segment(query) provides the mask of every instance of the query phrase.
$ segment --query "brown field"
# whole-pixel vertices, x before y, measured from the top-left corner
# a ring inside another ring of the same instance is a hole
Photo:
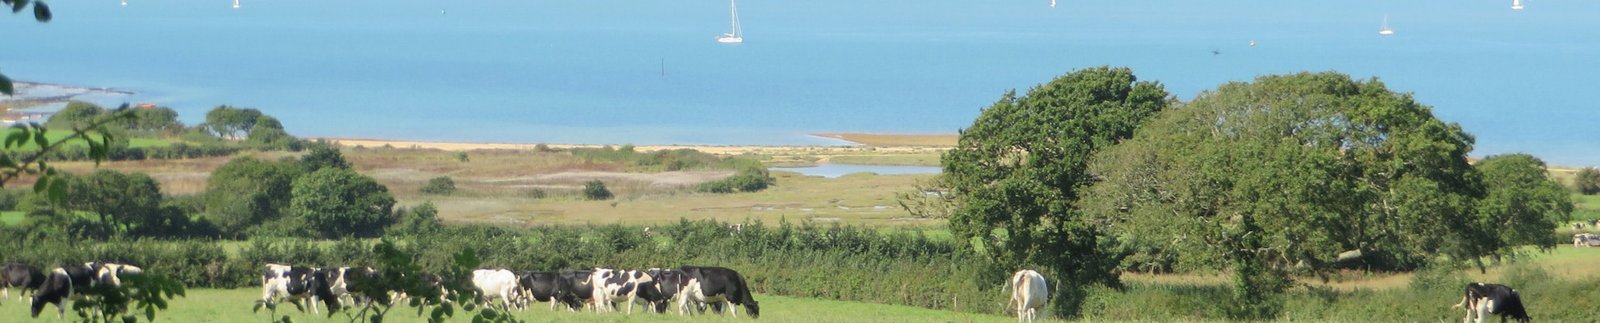
[[[835,179],[802,176],[793,173],[775,172],[776,185],[760,193],[714,194],[693,192],[696,185],[732,175],[731,171],[638,172],[620,164],[586,161],[564,152],[541,152],[491,144],[436,144],[425,149],[385,148],[345,141],[341,151],[354,168],[386,185],[402,207],[432,201],[446,221],[468,223],[542,224],[563,223],[664,223],[686,218],[734,221],[759,220],[774,224],[778,221],[896,226],[941,225],[943,220],[914,219],[895,202],[894,193],[914,189],[914,184],[931,176],[857,174]],[[936,162],[939,150],[919,147],[880,148],[868,147],[745,147],[735,151],[721,146],[722,151],[776,165],[809,164],[842,157],[864,163],[905,164]],[[129,172],[144,172],[158,181],[167,195],[183,195],[203,192],[210,173],[234,157],[114,162],[101,163],[100,168]],[[579,194],[584,182],[594,179],[602,180],[617,197],[610,201],[586,201]],[[419,190],[430,178],[449,175],[459,190],[448,196],[422,194]],[[94,171],[95,165],[85,162],[65,162],[54,165],[76,174]],[[265,160],[297,158],[300,154],[279,152],[239,154]],[[473,145],[471,150],[446,150],[438,147],[468,148],[449,145]],[[638,147],[638,150],[680,148],[676,146]],[[469,161],[459,161],[456,154],[466,151]],[[389,142],[390,147],[410,147]]]

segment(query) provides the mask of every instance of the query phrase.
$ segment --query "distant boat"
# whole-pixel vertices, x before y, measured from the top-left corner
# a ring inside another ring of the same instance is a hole
[[[122,0],[121,3],[122,6],[127,6],[127,2],[126,0]]]
[[[731,32],[725,33],[717,38],[718,43],[743,43],[742,32],[737,13],[736,4],[736,0],[730,0]]]
[[[1249,41],[1249,46],[1251,47],[1255,47],[1256,45],[1256,41],[1252,40]]]
[[[233,8],[240,8],[240,4],[239,0],[234,0],[233,4],[232,5]]]
[[[1522,5],[1520,0],[1513,0],[1513,4],[1512,4],[1511,8],[1515,10],[1520,10],[1524,9],[1524,6]]]
[[[1394,31],[1391,29],[1387,23],[1387,15],[1385,15],[1383,21],[1382,25],[1378,34],[1387,36],[1388,35],[1393,35]]]
[[[1050,6],[1051,8],[1055,8],[1057,5],[1057,1],[1055,0],[1051,0]]]

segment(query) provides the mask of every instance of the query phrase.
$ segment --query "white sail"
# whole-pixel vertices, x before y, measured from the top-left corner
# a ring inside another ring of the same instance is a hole
[[[1391,35],[1395,32],[1388,26],[1387,21],[1387,15],[1385,15],[1383,21],[1382,25],[1378,33],[1381,35]]]
[[[1513,0],[1513,4],[1512,4],[1511,8],[1515,10],[1520,10],[1524,9],[1524,7],[1521,2],[1520,0]]]
[[[736,4],[736,0],[730,0],[731,31],[716,38],[719,43],[743,43],[742,33],[737,12]]]
[[[232,5],[233,8],[240,8],[240,5],[239,0],[234,0],[233,4]]]

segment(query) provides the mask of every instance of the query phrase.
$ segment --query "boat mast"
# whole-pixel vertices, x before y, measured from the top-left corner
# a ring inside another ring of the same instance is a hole
[[[741,37],[742,35],[739,24],[737,13],[736,4],[736,0],[730,0],[730,10],[732,29],[732,37]]]

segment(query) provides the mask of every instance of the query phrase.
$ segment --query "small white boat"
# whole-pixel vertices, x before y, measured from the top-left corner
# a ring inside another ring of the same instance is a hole
[[[720,43],[743,43],[742,32],[737,14],[736,4],[736,0],[730,0],[731,32],[725,33],[715,39]]]
[[[1521,2],[1520,0],[1513,0],[1513,4],[1512,4],[1511,8],[1515,10],[1520,10],[1524,9],[1524,7]]]
[[[240,4],[239,0],[234,0],[233,4],[232,5],[233,8],[240,8]]]
[[[1051,0],[1050,6],[1051,8],[1055,8],[1057,5],[1057,1],[1055,0]]]
[[[1378,34],[1387,36],[1388,35],[1393,35],[1394,31],[1388,26],[1387,21],[1387,15],[1385,15],[1383,21],[1382,25],[1378,33]]]
[[[126,0],[123,0],[120,2],[122,6],[127,6],[127,4],[128,4]]]

